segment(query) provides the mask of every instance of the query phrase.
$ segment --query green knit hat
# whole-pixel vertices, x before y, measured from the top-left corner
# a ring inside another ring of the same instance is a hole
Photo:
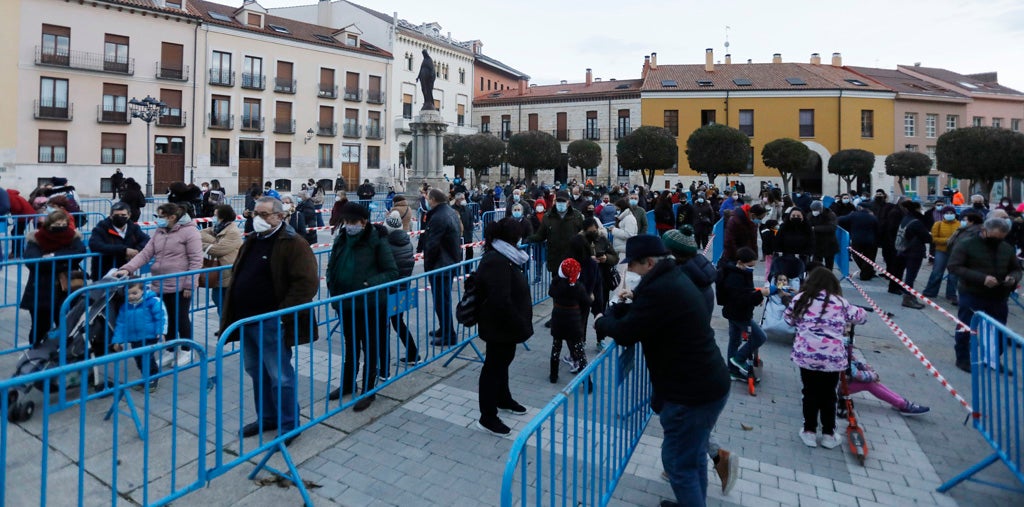
[[[672,252],[676,254],[695,256],[697,252],[697,245],[694,236],[694,232],[692,227],[688,225],[684,225],[679,229],[672,229],[666,232],[662,235],[662,239],[666,247]]]

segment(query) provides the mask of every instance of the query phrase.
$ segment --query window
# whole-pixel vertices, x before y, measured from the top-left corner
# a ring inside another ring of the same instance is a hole
[[[465,104],[457,104],[457,126],[465,126]]]
[[[341,163],[353,163],[358,164],[360,161],[360,145],[343,145],[341,148]]]
[[[754,165],[755,155],[754,147],[750,147],[745,172],[742,174],[753,174],[754,169]]]
[[[161,89],[160,94],[160,100],[167,105],[157,123],[161,125],[183,126],[182,103],[182,90]]]
[[[294,121],[292,114],[292,102],[277,101],[275,106],[274,133],[290,134],[295,132]]]
[[[814,109],[801,109],[799,112],[799,137],[814,137],[815,133],[814,114]]]
[[[68,98],[68,80],[43,77],[40,81],[39,112],[38,117],[43,118],[59,118],[66,119],[70,118],[70,112]]]
[[[329,168],[333,167],[333,159],[332,150],[333,146],[330,144],[318,144],[318,168]]]
[[[937,134],[937,130],[938,114],[926,114],[926,122],[925,126],[926,130],[926,138],[935,138]]]
[[[436,111],[440,111],[441,109],[441,100],[439,99],[434,99],[434,108]]]
[[[928,157],[932,160],[932,167],[934,168],[936,164],[936,146],[932,145],[933,146],[926,146],[926,153]]]
[[[911,144],[907,144],[906,146],[905,144],[905,150],[909,152],[917,152],[920,150],[919,149],[918,145]]]
[[[183,63],[183,55],[184,49],[183,45],[165,42],[161,42],[161,58],[158,69],[158,78],[169,79],[185,79]]]
[[[129,38],[125,36],[106,34],[104,46],[104,70],[114,72],[127,73],[129,69],[128,60],[129,56],[128,51]]]
[[[481,123],[480,127],[481,133],[490,133],[490,116],[481,116]]]
[[[336,129],[333,117],[334,108],[330,106],[320,106],[319,108],[318,135],[327,136],[332,136],[336,135]]]
[[[382,135],[380,118],[382,114],[378,111],[369,111],[367,116],[366,137],[372,139],[382,139]]]
[[[277,63],[277,73],[276,73],[274,90],[279,92],[290,93],[295,93],[295,82],[293,76],[294,66],[293,62],[279,61]]]
[[[384,104],[384,96],[382,90],[382,78],[379,76],[374,76],[370,75],[368,81],[368,95],[367,102],[374,104]]]
[[[1012,131],[1016,132],[1020,132],[1021,119],[1011,119],[1010,128]]]
[[[510,176],[510,163],[506,162],[503,161],[500,166],[500,176],[504,178]]]
[[[117,133],[101,133],[101,164],[125,164],[126,135]]]
[[[630,175],[630,171],[626,169],[624,169],[621,165],[617,165],[617,176],[621,178],[628,178]]]
[[[484,77],[480,77],[480,91],[484,91]]]
[[[958,123],[959,115],[946,115],[946,132],[954,130],[958,127]]]
[[[212,95],[211,102],[210,126],[216,128],[231,128],[231,119],[230,114],[231,100],[229,96]]]
[[[100,120],[104,122],[114,122],[127,123],[128,119],[127,108],[127,85],[104,83],[102,101]]]
[[[210,166],[229,166],[230,139],[211,138],[210,151]]]
[[[983,126],[984,118],[985,117],[983,117],[976,116],[972,118],[972,126],[977,127]]]
[[[631,133],[630,118],[630,109],[620,109],[618,112],[616,139],[623,137]]]
[[[716,110],[701,110],[701,126],[704,126],[716,123]]]
[[[358,119],[360,110],[348,108],[345,111],[345,115],[343,127],[343,135],[346,137],[358,137],[360,136]]]
[[[459,71],[459,83],[461,84],[465,84],[465,81],[466,73],[464,68],[460,68]]]
[[[251,13],[247,13],[246,24],[250,26],[257,27],[262,27],[262,17],[257,13],[253,13],[249,12]]]
[[[155,154],[169,154],[184,155],[185,151],[185,144],[184,137],[179,137],[157,136],[154,140],[154,147],[153,149]]]
[[[359,85],[360,77],[360,73],[346,72],[346,79],[344,95],[345,100],[356,101],[361,100]]]
[[[413,55],[410,53],[406,53],[405,60],[406,58],[406,65],[407,71],[412,71],[413,69]]]
[[[319,95],[321,98],[336,98],[337,94],[337,88],[335,84],[335,73],[334,69],[326,68],[320,68]]]
[[[262,90],[264,87],[264,78],[262,68],[262,58],[249,56],[245,56],[243,61],[242,76],[242,81],[241,85],[243,88],[258,89]]]
[[[873,110],[861,110],[861,138],[874,138],[874,119]]]
[[[557,112],[556,115],[556,130],[555,135],[557,140],[562,141],[569,141],[569,135],[567,127],[567,113],[563,112]]]
[[[508,140],[511,136],[511,115],[502,115],[501,120],[501,136],[503,140]],[[563,112],[558,114],[564,114]]]
[[[1001,127],[1002,122],[1002,118],[998,118],[994,117],[992,119],[992,127],[999,128]]]
[[[535,131],[539,129],[539,113],[529,113],[528,116],[528,131]]]
[[[359,40],[357,35],[353,34],[346,34],[345,42],[347,46],[354,47],[359,47]]]
[[[271,24],[266,25],[272,30],[278,33],[282,33],[286,34],[290,33],[288,29],[285,27],[279,25]]]
[[[598,126],[598,122],[597,111],[586,111],[586,121],[585,125],[584,138],[590,140],[596,140],[600,139],[600,130]]]
[[[490,79],[488,79],[487,82],[487,90],[490,91],[492,83]]]
[[[42,44],[40,50],[40,63],[55,65],[68,66],[70,63],[70,28],[59,26],[44,24],[42,26]]]
[[[279,142],[281,141],[275,143],[275,167],[282,167],[286,168],[291,166],[291,142]]]
[[[380,146],[367,146],[367,167],[371,168],[380,169]]]
[[[403,118],[408,119],[412,119],[412,106],[413,96],[410,94],[403,94],[403,106],[402,110]]]
[[[754,137],[754,111],[750,109],[741,109],[739,112],[739,130],[749,137]]]
[[[67,131],[45,130],[39,130],[38,135],[39,154],[38,158],[38,162],[43,163],[66,163],[67,135]]]
[[[262,131],[263,129],[261,113],[261,99],[245,98],[243,102],[242,119],[242,123],[241,128],[245,130],[251,130]]]
[[[916,123],[917,113],[905,113],[904,120],[904,137],[916,137]]]
[[[673,136],[678,136],[678,110],[664,110],[663,115],[663,126],[671,132]]]
[[[231,71],[231,54],[225,52],[213,51],[210,70],[210,84],[231,86],[233,82]]]

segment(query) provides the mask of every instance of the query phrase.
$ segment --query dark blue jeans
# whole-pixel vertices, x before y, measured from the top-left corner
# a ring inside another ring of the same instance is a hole
[[[946,270],[950,256],[948,252],[944,252],[936,250],[934,254],[935,259],[931,274],[928,280],[927,285],[923,292],[926,297],[934,298],[938,295],[943,276]],[[958,278],[954,273],[949,273],[946,283],[946,298],[951,299],[957,296],[957,290]]]
[[[728,320],[729,325],[728,330],[729,334],[728,353],[728,358],[737,357],[744,360],[749,359],[758,348],[765,343],[767,338],[765,333],[757,323],[753,321],[749,321],[745,322],[733,320]],[[742,333],[749,327],[750,329],[747,342],[742,342]]]
[[[440,336],[443,340],[454,343],[457,339],[454,323],[452,304],[452,281],[453,271],[448,270],[430,277],[431,292],[433,305],[440,332]]]
[[[253,391],[257,414],[264,427],[277,427],[284,431],[289,431],[297,425],[299,409],[296,396],[297,375],[292,364],[292,350],[282,342],[279,321],[275,318],[244,326],[242,330],[243,368],[253,381]]]
[[[1006,324],[1008,316],[1008,309],[1007,298],[990,299],[978,297],[965,292],[959,295],[958,319],[969,326],[975,312],[980,311],[989,315],[1001,323]],[[970,332],[958,331],[955,334],[955,353],[957,362],[970,362]]]
[[[677,404],[665,401],[660,413],[660,421],[663,427],[662,461],[678,503],[683,506],[705,506],[708,482],[707,463],[708,438],[727,402],[728,394],[718,400],[701,405],[691,406]]]

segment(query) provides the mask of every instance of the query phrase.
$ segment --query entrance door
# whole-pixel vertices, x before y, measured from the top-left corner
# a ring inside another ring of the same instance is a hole
[[[793,189],[800,188],[804,191],[813,194],[821,195],[822,191],[822,157],[815,152],[811,152],[808,162],[809,167],[805,176],[794,178],[794,185]]]
[[[185,141],[184,137],[156,136],[154,140],[154,195],[165,194],[170,184],[179,181],[184,181],[185,151],[184,153]]]
[[[341,171],[350,191],[354,190],[363,180],[360,174],[360,164],[361,158],[360,145],[343,145],[341,153]]]
[[[554,181],[562,183],[567,183],[569,178],[568,173],[568,153],[562,153],[560,157],[560,163],[558,167],[554,169]]]
[[[246,193],[250,186],[254,183],[261,188],[263,187],[263,141],[257,140],[239,140],[238,190],[238,194],[242,194]]]

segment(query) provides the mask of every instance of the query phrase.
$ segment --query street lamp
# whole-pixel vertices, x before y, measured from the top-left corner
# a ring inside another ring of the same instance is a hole
[[[150,162],[151,158],[150,124],[155,120],[165,111],[166,104],[148,95],[144,99],[140,100],[133,97],[129,102],[132,118],[138,118],[146,123],[146,144],[147,166],[146,197],[153,197],[153,182],[152,167]]]

